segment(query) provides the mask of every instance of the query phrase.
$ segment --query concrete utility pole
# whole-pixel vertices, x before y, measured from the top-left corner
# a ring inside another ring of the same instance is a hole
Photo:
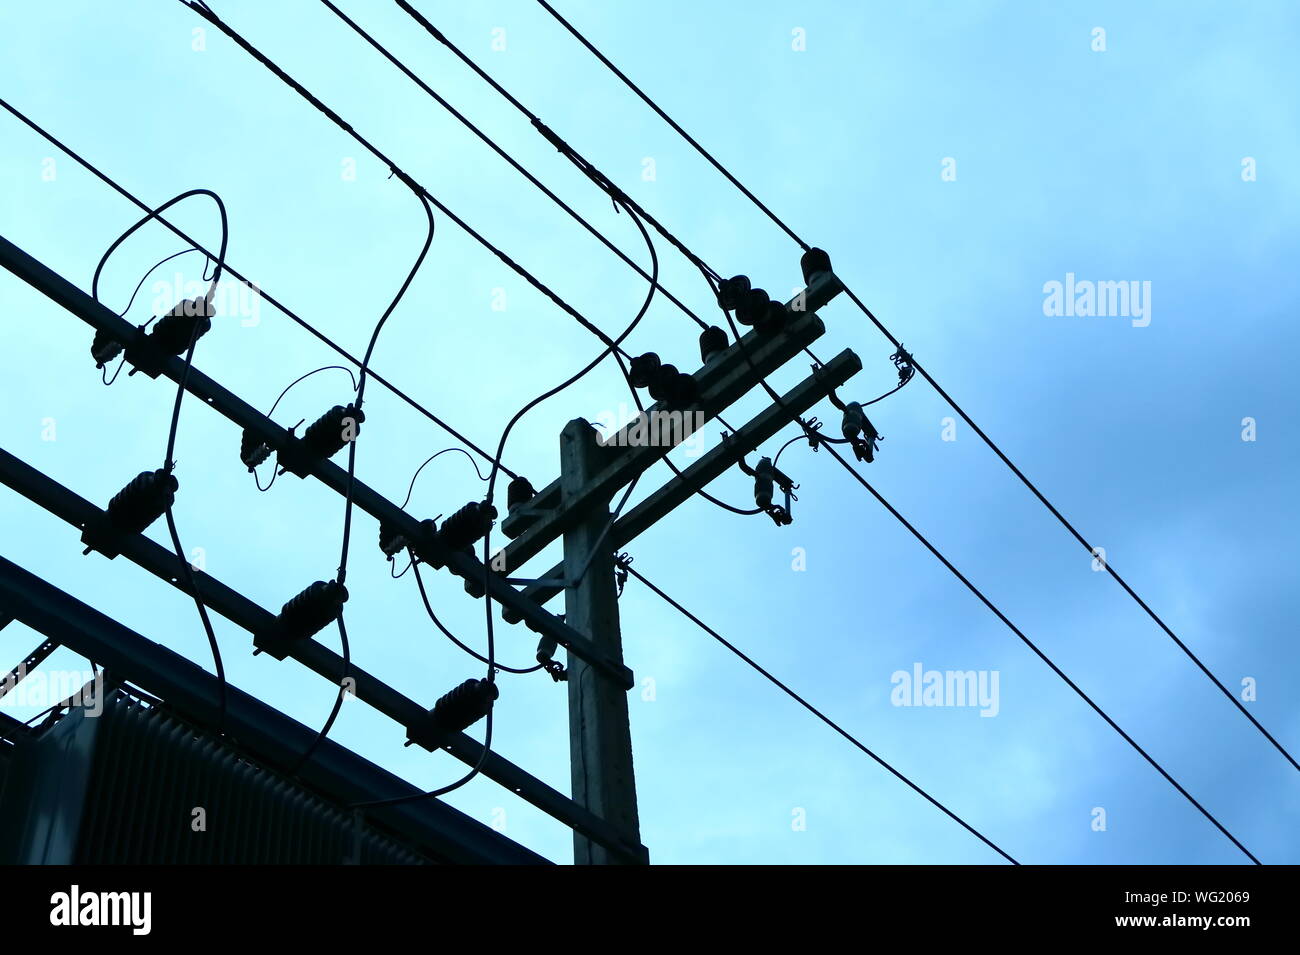
[[[614,826],[624,839],[636,845],[640,842],[627,697],[623,689],[592,671],[588,664],[569,653],[568,682],[572,791],[574,800]],[[610,523],[609,500],[589,507],[563,538],[566,622],[581,634],[588,636],[611,660],[622,662],[622,648],[613,551],[603,539]],[[561,503],[566,507],[600,471],[610,451],[599,446],[593,425],[581,418],[570,421],[561,433]],[[574,831],[574,864],[606,864],[622,861],[607,849]]]
[[[664,457],[685,436],[633,441],[634,423],[603,440],[586,419],[570,420],[560,436],[560,478],[513,508],[501,525],[511,542],[493,558],[493,567],[500,573],[511,573],[556,540],[563,539],[563,562],[524,590],[534,605],[563,590],[566,604],[565,622],[592,651],[592,657],[619,669],[623,662],[614,555],[621,546],[667,514],[862,368],[857,355],[845,350],[738,431],[615,522],[611,520],[610,503],[616,493]],[[567,666],[572,792],[573,801],[611,826],[623,842],[637,846],[640,840],[626,683],[621,686],[571,651]],[[715,354],[694,374],[697,398],[685,411],[695,416],[692,431],[719,413],[797,355],[826,329],[814,312],[843,288],[831,272],[820,272],[810,276],[808,287],[786,306],[786,321],[778,330],[750,330],[741,341]],[[609,864],[631,861],[575,831],[575,864]],[[681,412],[660,401],[646,411],[647,420]],[[503,607],[503,617],[511,623],[521,620],[511,607]]]

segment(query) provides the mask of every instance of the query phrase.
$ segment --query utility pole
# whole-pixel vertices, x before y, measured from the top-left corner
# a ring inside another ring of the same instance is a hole
[[[741,341],[717,351],[701,347],[704,364],[692,377],[694,399],[684,407],[665,397],[643,413],[643,419],[602,440],[588,420],[570,420],[560,435],[560,479],[513,505],[501,528],[511,542],[493,557],[492,568],[502,574],[512,573],[557,539],[563,542],[562,563],[527,586],[523,594],[539,603],[562,591],[565,595],[565,621],[600,659],[617,669],[623,662],[614,555],[620,547],[674,509],[862,368],[854,353],[845,350],[732,435],[615,522],[609,510],[613,496],[664,457],[686,436],[679,431],[669,439],[656,423],[672,419],[689,420],[692,433],[797,355],[826,330],[815,312],[843,288],[829,269],[806,273],[807,287],[785,306],[777,327],[750,330]],[[572,800],[612,827],[622,842],[637,845],[640,841],[627,689],[570,651],[567,664]],[[574,831],[574,864],[609,864],[629,861]],[[652,440],[636,439],[637,429],[648,421]],[[512,608],[503,607],[503,617],[512,624],[521,618]],[[539,645],[539,662],[547,657]]]
[[[572,789],[573,799],[609,823],[631,844],[640,842],[627,696],[621,687],[595,673],[578,657],[570,653],[567,671]],[[566,622],[617,663],[623,659],[613,551],[604,541],[610,523],[609,500],[589,506],[563,538]],[[560,443],[560,485],[562,506],[567,506],[600,471],[609,452],[598,444],[596,430],[582,418],[571,420],[562,431]],[[606,864],[621,861],[604,847],[574,831],[574,864]]]

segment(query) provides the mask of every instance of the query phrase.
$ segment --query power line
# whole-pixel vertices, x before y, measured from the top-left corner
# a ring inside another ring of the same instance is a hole
[[[858,739],[771,673],[670,596],[647,579],[628,562],[624,562],[623,568],[747,664],[841,736],[961,826],[1014,865],[1020,865],[1018,861],[874,752]]]
[[[811,247],[777,216],[563,17],[545,0],[536,1],[631,90],[805,251]],[[1117,572],[1107,559],[1103,564],[1105,569],[1138,605],[1221,692],[1284,757],[1299,772],[1300,762],[1258,721],[1232,692],[1172,630]],[[920,363],[912,360],[913,366],[998,457],[1021,481],[1089,554],[1095,555],[1096,550],[930,375]],[[844,290],[849,298],[897,349],[903,346],[846,284]],[[399,5],[405,7],[403,0],[398,0]]]
[[[1001,621],[1136,751],[1243,853],[1257,865],[1263,864],[1151,756],[1014,624],[963,574],[940,552],[869,483],[829,443],[825,448],[856,481],[874,497]]]

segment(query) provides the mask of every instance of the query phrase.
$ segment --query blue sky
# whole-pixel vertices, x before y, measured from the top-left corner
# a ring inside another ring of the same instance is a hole
[[[1297,276],[1297,9],[1284,3],[614,4],[570,1],[559,9],[804,237],[829,251],[838,273],[1230,688],[1258,681],[1250,711],[1291,750],[1300,749],[1295,583]],[[1019,860],[1040,863],[1236,863],[1244,858],[829,458],[794,446],[781,463],[802,488],[790,528],[691,501],[629,548],[642,571]],[[0,93],[151,204],[198,186],[218,191],[230,211],[230,263],[356,354],[424,241],[424,216],[412,195],[345,135],[215,30],[194,50],[198,18],[175,2],[6,4],[0,12]],[[919,379],[871,410],[885,441],[866,477],[1264,862],[1300,862],[1298,776],[963,424],[942,440],[949,408]],[[988,863],[999,857],[803,711],[633,580],[621,601],[626,660],[642,683],[629,695],[644,842],[658,863]],[[270,4],[223,0],[214,9],[452,208],[607,331],[622,330],[645,295],[642,281],[313,0]],[[532,2],[424,3],[417,6],[453,40],[713,266],[784,294],[800,282],[797,248]],[[380,338],[373,366],[485,448],[516,409],[596,355],[595,339],[441,216],[430,257]],[[100,504],[162,456],[173,392],[165,382],[123,376],[105,392],[88,353],[90,330],[8,273],[0,277],[4,447]],[[271,608],[336,567],[343,503],[320,483],[287,477],[260,495],[237,460],[239,434],[220,416],[187,402],[178,441],[178,524],[187,547],[203,547],[209,572]],[[0,232],[87,290],[100,253],[138,217],[133,207],[7,114],[0,117]],[[10,493],[0,495],[4,555],[201,664],[212,665],[192,601],[125,561],[80,556],[75,531]],[[496,94],[389,2],[339,4],[637,261],[647,256],[636,228]],[[427,703],[480,669],[431,627],[410,577],[391,581],[369,517],[358,514],[346,612],[356,662]],[[257,325],[218,319],[195,364],[264,410],[288,382],[335,356],[263,301]],[[569,788],[565,692],[543,675],[501,678],[494,746],[558,789]],[[453,441],[379,387],[369,387],[357,475],[398,502],[421,461]],[[529,414],[511,435],[504,461],[540,487],[556,476],[560,427],[629,401],[609,363]],[[215,617],[230,679],[309,725],[324,721],[333,689],[295,663],[252,657],[248,634]],[[402,748],[402,729],[350,700],[331,736],[424,787],[444,785],[464,771],[451,757]],[[891,706],[891,674],[920,662],[926,669],[998,671],[1000,711]],[[569,831],[487,780],[476,780],[447,801],[559,862],[570,858]],[[893,386],[892,346],[843,298],[824,309],[823,359],[852,347],[865,367],[843,394],[865,400]],[[1077,279],[1151,282],[1151,321],[1043,314],[1044,283]],[[419,477],[410,509],[421,516],[449,513],[483,490],[463,455],[443,455]],[[104,270],[102,300],[121,309],[146,268],[181,245],[156,225],[133,236]],[[697,327],[660,298],[627,345],[695,368]],[[425,574],[439,615],[468,643],[483,641],[483,610],[450,575]],[[346,375],[324,371],[291,391],[275,417],[286,426],[348,398]],[[662,283],[703,315],[711,298],[698,273],[661,241]],[[146,321],[155,280],[197,280],[203,257],[190,254],[155,273],[127,317]],[[213,246],[220,233],[212,205],[191,199],[170,218]],[[528,663],[534,635],[509,626],[497,631],[502,662]],[[14,624],[0,633],[6,667],[40,640]],[[732,471],[712,491],[746,506],[751,482]],[[765,406],[755,393],[726,413],[738,425]],[[785,389],[808,373],[798,360],[772,379]],[[637,498],[670,476],[661,465],[642,481]]]

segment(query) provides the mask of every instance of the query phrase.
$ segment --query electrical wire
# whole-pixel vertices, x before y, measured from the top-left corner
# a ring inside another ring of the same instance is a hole
[[[734,176],[652,100],[549,4],[543,0],[538,0],[540,5],[644,102],[694,148],[791,238],[806,251],[811,248]]]
[[[514,426],[533,407],[567,388],[587,374],[609,355],[613,354],[629,388],[635,397],[635,390],[618,356],[619,344],[633,332],[649,309],[658,286],[659,260],[649,235],[639,218],[628,205],[622,206],[639,230],[647,244],[652,262],[652,277],[645,300],[630,323],[616,339],[602,338],[608,343],[598,356],[569,378],[525,404],[508,422],[499,440],[495,461],[503,457],[505,445]],[[486,596],[491,575],[491,528],[489,525],[483,536],[484,599],[487,637],[487,681],[495,685],[495,636],[491,598]],[[479,759],[469,773],[447,787],[425,795],[432,796],[441,795],[465,785],[477,776],[490,750],[493,707],[488,708],[484,747]],[[492,503],[499,468],[494,464],[489,476],[486,502]]]
[[[783,692],[853,745],[1013,865],[1020,865],[1018,861],[877,754],[782,681],[771,673],[649,580],[627,562],[623,566],[634,577]]]
[[[165,263],[188,253],[201,251],[192,247],[171,254],[160,260],[144,274],[135,288],[125,308],[117,314],[123,318],[130,310],[140,290],[150,275]],[[211,277],[206,274],[208,264],[212,261],[205,255],[205,264],[203,272],[203,281],[210,281]]]
[[[338,716],[345,696],[349,694],[348,683],[351,678],[350,671],[350,647],[343,614],[341,610],[337,618],[343,662],[339,690],[326,721],[308,748],[288,771],[289,777],[296,777],[313,756],[321,744],[327,737]]]
[[[227,687],[223,662],[214,629],[199,591],[193,569],[186,557],[176,526],[172,508],[169,504],[165,510],[166,521],[177,559],[188,588],[195,602],[213,657],[219,685],[219,715],[217,725],[218,734],[223,736],[227,707]],[[130,235],[171,206],[193,196],[206,195],[214,201],[219,211],[222,236],[210,287],[204,299],[205,314],[210,308],[223,270],[229,235],[228,219],[225,205],[216,193],[206,189],[194,189],[178,195],[157,208],[133,225],[111,244],[97,265],[92,282],[92,295],[98,302],[98,281],[104,266],[110,256]],[[184,369],[179,383],[169,428],[163,470],[169,475],[175,468],[174,451],[178,431],[180,410],[193,363],[193,357],[201,323],[196,321],[193,326],[184,359]]]
[[[811,247],[648,96],[545,0],[537,0],[540,5],[648,106],[798,245],[806,253]],[[1300,763],[1264,726],[1127,582],[1108,561],[1104,561],[1104,568],[1129,596],[1285,759],[1300,773]],[[920,363],[913,359],[911,364],[926,380],[940,397],[947,403],[1090,555],[1096,554],[1095,549],[1046,497],[929,374]],[[895,347],[901,349],[902,345],[845,283],[844,293]]]
[[[464,643],[452,634],[439,619],[433,610],[418,568],[418,559],[412,551],[411,557],[412,561],[408,567],[413,572],[421,598],[428,616],[435,625],[453,644],[472,657],[485,665],[490,665],[495,669],[515,674],[527,674],[543,669],[541,664],[525,668],[514,668],[489,659]]]
[[[398,291],[375,325],[358,373],[355,407],[359,417],[363,406],[368,367],[381,330],[407,291],[424,261],[431,246],[435,232],[435,222],[431,207],[421,190],[412,188],[427,217],[428,231],[419,255]],[[349,443],[343,538],[337,579],[339,584],[343,584],[346,576],[351,530],[355,476],[356,436]]]
[[[220,18],[209,5],[198,0],[177,0],[183,5],[195,12],[234,42],[335,124],[392,171],[394,175],[419,194],[484,248],[586,329],[608,344],[610,340],[605,333],[529,271],[517,263],[507,254],[472,227],[414,179],[366,138]],[[493,468],[499,467],[499,458],[493,458]]]
[[[350,379],[353,391],[357,391],[357,381],[351,370],[344,366],[336,365],[327,365],[315,369],[299,377],[289,384],[279,395],[265,417],[271,418],[279,404],[292,388],[302,381],[320,372],[328,370],[341,370],[347,373]],[[269,491],[280,472],[273,466],[270,480],[267,485],[262,487],[255,467],[250,469],[259,492]]]
[[[0,97],[0,106],[44,139],[59,149],[102,182],[139,209],[149,212],[150,206],[4,99]],[[230,276],[256,291],[259,299],[266,301],[297,325],[341,357],[355,365],[360,366],[360,360],[300,316],[277,298],[227,263],[224,269]],[[368,376],[380,384],[396,397],[488,462],[492,461],[488,453],[428,409],[372,369]],[[158,215],[156,220],[175,235],[205,254],[211,260],[214,254],[164,217]],[[513,479],[517,474],[502,463],[501,470]]]
[[[267,414],[268,418],[272,417],[281,400],[288,394],[291,389],[304,380],[320,372],[328,370],[342,370],[348,374],[352,385],[352,391],[356,391],[358,387],[356,378],[348,367],[337,365],[327,365],[315,369],[301,376],[293,381],[280,393]]]
[[[532,407],[576,381],[598,364],[607,354],[615,351],[640,320],[653,296],[653,284],[646,304],[618,340],[611,339],[530,273],[474,230],[328,107],[308,91],[217,16],[210,6],[197,0],[179,0],[182,4],[207,20],[342,129],[393,171],[408,187],[434,206],[606,344],[600,356],[577,374],[526,405],[507,425],[493,460],[487,501],[491,502],[497,473],[502,470],[501,459],[505,442],[515,423]],[[488,710],[484,749],[480,759],[471,772],[457,782],[422,796],[436,796],[449,792],[475,778],[490,749],[493,712]],[[488,659],[494,661],[494,636],[492,630],[491,600],[485,602],[488,624]],[[490,570],[489,531],[484,537],[485,559],[484,564],[485,584]],[[340,573],[345,570],[350,511],[345,516],[345,541]],[[352,469],[355,446],[353,441],[349,454],[349,473]],[[493,666],[489,666],[488,681],[494,682]]]
[[[408,67],[370,34],[344,13],[330,0],[320,0],[326,7],[457,120],[585,229],[645,280],[650,281],[651,277],[647,272],[580,214],[524,167],[510,154]],[[656,282],[659,292],[701,327],[708,327],[706,323],[674,295]]]
[[[918,540],[1017,637],[1086,703],[1167,781],[1244,854],[1256,865],[1262,864],[1218,819],[1203,806],[1068,676],[995,605],[905,518],[852,466],[829,444],[826,449],[854,479],[880,503]]]
[[[626,202],[667,241],[689,261],[704,271],[716,273],[696,254],[645,210],[564,141],[539,118],[471,59],[418,11],[405,0],[396,0],[398,6],[432,37],[443,45],[528,119],[535,129],[563,155],[603,189],[617,202]],[[697,316],[687,312],[701,327],[708,327],[706,323]]]
[[[458,447],[448,447],[437,452],[425,460],[413,474],[405,497],[399,509],[405,509],[411,498],[416,480],[425,467],[442,454],[453,451],[457,451],[465,455],[472,465],[479,480],[485,482],[489,479],[482,475],[475,460],[463,449]]]

